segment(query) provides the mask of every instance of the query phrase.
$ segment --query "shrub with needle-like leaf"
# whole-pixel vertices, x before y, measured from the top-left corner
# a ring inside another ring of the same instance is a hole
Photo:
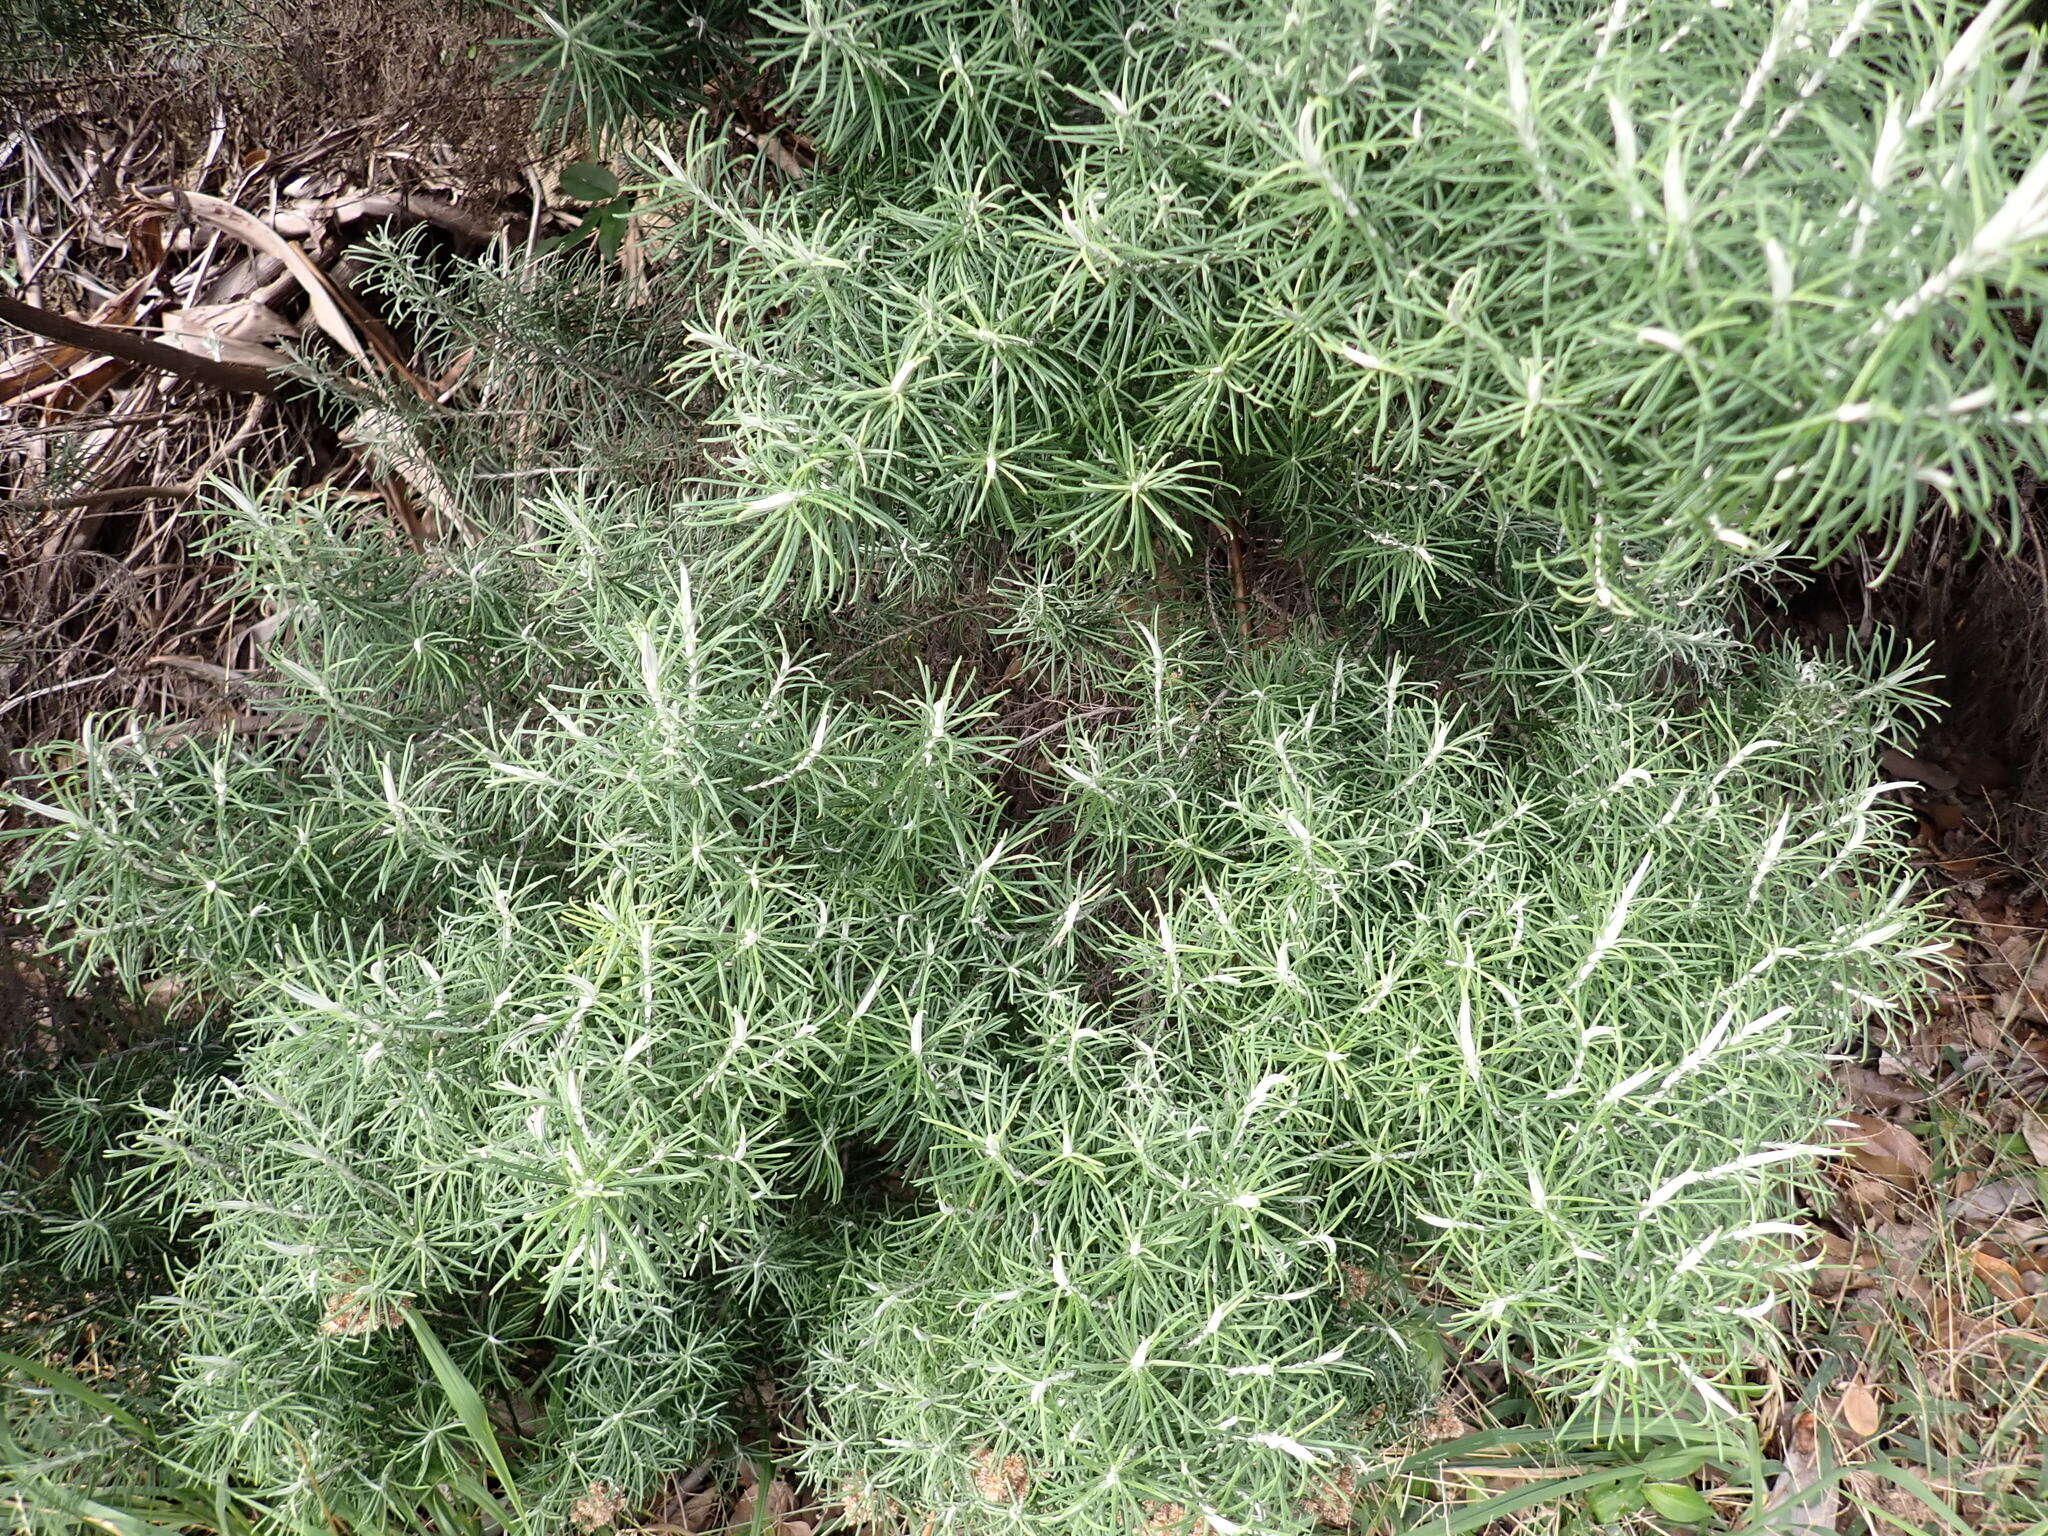
[[[799,6],[771,13],[771,50],[830,173],[765,200],[728,192],[700,152],[655,150],[649,172],[704,250],[716,295],[684,370],[718,386],[739,553],[819,596],[871,580],[862,550],[959,534],[1044,539],[1097,563],[1141,565],[1184,550],[1203,528],[1273,528],[1344,571],[1370,608],[1419,597],[1456,574],[1471,525],[1534,517],[1563,529],[1581,594],[1611,608],[1642,604],[1656,567],[1783,549],[1832,554],[1875,531],[1897,550],[1930,500],[1998,529],[2025,475],[2047,464],[2038,306],[2048,289],[2048,94],[2038,31],[2014,4],[1900,0],[1724,6],[1716,3],[1107,7],[1066,5]]]
[[[360,1522],[440,1475],[456,1432],[405,1320],[416,1315],[506,1404],[529,1504],[558,1514],[593,1484],[639,1492],[717,1433],[750,1356],[795,1348],[814,1407],[813,1467],[829,1486],[991,1530],[1019,1514],[1105,1532],[1174,1508],[1288,1530],[1422,1390],[1410,1287],[1359,1281],[1400,1261],[1452,1331],[1570,1401],[1726,1406],[1791,1273],[1781,1189],[1812,1151],[1815,1052],[1902,984],[1918,934],[1863,773],[1905,692],[1859,663],[1767,657],[1709,706],[1659,696],[1673,663],[1631,632],[1565,632],[1540,594],[1486,626],[1511,686],[1422,687],[1393,663],[1307,639],[1230,658],[1201,623],[1165,607],[1088,646],[1101,703],[1055,734],[1003,728],[963,672],[857,679],[652,555],[662,535],[627,504],[534,503],[531,539],[444,557],[361,552],[320,533],[322,504],[271,490],[241,504],[249,581],[274,593],[299,577],[275,534],[288,519],[315,553],[256,733],[177,741],[142,723],[99,730],[37,808],[53,827],[23,853],[78,956],[138,975],[169,967],[238,1002],[239,1059],[153,1111],[142,1179],[197,1245],[166,1318],[182,1352],[171,1395],[187,1454],[288,1505]],[[426,612],[469,627],[432,670],[395,664]]]
[[[1929,496],[1986,520],[2043,447],[2035,404],[2043,95],[2018,11],[1903,0],[1784,7],[1101,6],[1068,3],[778,9],[759,44],[821,160],[803,181],[764,185],[688,134],[648,147],[649,305],[617,310],[587,277],[549,307],[529,274],[485,273],[444,302],[391,250],[375,274],[431,353],[472,347],[473,418],[390,408],[446,494],[447,544],[418,552],[362,526],[339,497],[244,488],[219,507],[241,590],[276,634],[232,731],[107,718],[45,763],[19,868],[73,959],[141,981],[167,972],[229,1027],[233,1059],[154,1093],[118,1182],[85,1190],[65,1250],[97,1263],[118,1226],[177,1256],[160,1322],[177,1454],[303,1522],[362,1527],[483,1476],[540,1524],[611,1517],[740,1427],[733,1405],[753,1370],[790,1368],[807,1471],[861,1519],[957,1531],[1304,1530],[1352,1498],[1429,1387],[1437,1329],[1568,1413],[1651,1406],[1713,1420],[1736,1410],[1801,1268],[1791,1200],[1822,1149],[1818,1062],[1865,1012],[1902,996],[1928,946],[1872,775],[1877,745],[1920,701],[1883,649],[1823,658],[1755,648],[1732,621],[1734,577],[1777,552],[1905,532]],[[1292,608],[1258,585],[1268,535],[1300,557]],[[1237,562],[1227,617],[1204,589],[1216,542]]]

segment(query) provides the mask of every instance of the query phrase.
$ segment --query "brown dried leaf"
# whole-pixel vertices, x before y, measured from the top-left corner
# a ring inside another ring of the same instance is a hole
[[[1820,1249],[1818,1265],[1811,1273],[1809,1282],[1814,1295],[1824,1298],[1835,1297],[1854,1287],[1869,1282],[1868,1270],[1878,1262],[1875,1254],[1830,1231],[1822,1230],[1818,1235]]]
[[[1882,1257],[1877,1266],[1899,1279],[1909,1279],[1918,1274],[1928,1253],[1941,1240],[1941,1231],[1933,1222],[1916,1219],[1895,1221],[1873,1234]]]
[[[261,343],[273,342],[297,334],[297,328],[268,305],[254,298],[245,297],[226,302],[197,304],[164,312],[160,319],[165,331],[208,335]]]
[[[717,1487],[707,1487],[688,1496],[683,1502],[680,1514],[680,1523],[690,1532],[703,1532],[723,1523],[720,1517],[724,1504],[723,1493]]]
[[[337,303],[331,286],[322,271],[299,249],[254,215],[221,199],[194,191],[180,190],[176,204],[203,223],[227,233],[251,248],[276,259],[296,278],[307,295],[310,311],[318,326],[354,359],[367,365],[369,359],[359,338]]]
[[[2029,1208],[2038,1202],[2039,1190],[2031,1179],[2007,1178],[1998,1180],[1972,1184],[1946,1204],[1946,1212],[1952,1220],[1988,1225],[2021,1210]]]
[[[1866,1441],[1876,1436],[1882,1424],[1881,1408],[1873,1391],[1859,1379],[1849,1383],[1842,1391],[1839,1402],[1839,1416],[1842,1422],[1859,1441]]]
[[[65,369],[86,355],[78,349],[62,346],[51,348],[33,348],[0,361],[0,404],[28,390],[60,376]]]
[[[758,1523],[764,1530],[774,1530],[792,1517],[797,1501],[794,1486],[779,1476],[764,1485],[758,1482],[754,1467],[745,1465],[741,1474],[745,1485],[733,1502],[725,1523],[730,1528],[751,1529]]]
[[[1769,1527],[1785,1536],[1834,1536],[1839,1511],[1837,1491],[1832,1481],[1823,1483],[1820,1477],[1815,1416],[1810,1411],[1799,1414],[1779,1453],[1784,1470],[1773,1482],[1767,1495],[1766,1510],[1776,1515]]]
[[[2022,1017],[2037,1021],[2048,1021],[2048,955],[2042,955],[2039,936],[2031,932],[2017,932],[2004,937],[1996,943],[1997,957],[1979,967],[1979,973],[1994,989],[1997,1011],[2001,1019]]]
[[[379,409],[363,411],[342,434],[343,441],[361,447],[382,470],[398,475],[440,520],[440,531],[465,527],[465,522],[457,499],[430,456],[424,450],[410,424],[396,412]]]
[[[755,1523],[758,1484],[748,1483],[733,1501],[725,1523],[728,1528],[751,1529]]]
[[[1914,757],[1896,748],[1886,748],[1881,755],[1880,764],[1884,772],[1893,779],[1919,783],[1941,792],[1954,790],[1959,782],[1956,774],[1939,766]]]
[[[191,987],[190,979],[185,974],[172,972],[160,976],[151,981],[144,992],[144,1001],[151,1007],[167,1013],[184,997]]]
[[[167,667],[207,681],[226,685],[240,680],[235,672],[203,659],[176,655],[159,655],[146,658],[141,665],[148,667]]]
[[[1880,1111],[1897,1109],[1924,1102],[1928,1096],[1926,1092],[1905,1081],[1865,1067],[1851,1065],[1838,1068],[1837,1076],[1851,1102],[1866,1110]]]
[[[2033,1299],[2016,1267],[2004,1259],[1981,1248],[1972,1248],[1969,1252],[1972,1268],[1976,1275],[1999,1300],[2012,1305],[2016,1314],[2024,1321],[2031,1321],[2034,1313]]]
[[[267,306],[251,298],[227,303],[197,305],[165,312],[160,319],[164,342],[182,350],[217,360],[277,368],[288,366],[289,359],[270,345],[281,338],[294,335],[297,329]]]
[[[1862,1173],[1909,1187],[1923,1181],[1931,1170],[1931,1159],[1916,1138],[1902,1126],[1869,1113],[1855,1112],[1840,1117],[1848,1124],[1842,1131],[1842,1140],[1851,1163]]]
[[[2019,1113],[2019,1128],[2036,1163],[2048,1167],[2048,1120],[2030,1108],[2022,1108]]]
[[[1838,1170],[1837,1181],[1844,1202],[1857,1220],[1867,1225],[1888,1221],[1896,1212],[1895,1198],[1898,1192],[1894,1186],[1880,1179],[1868,1178],[1852,1169]]]

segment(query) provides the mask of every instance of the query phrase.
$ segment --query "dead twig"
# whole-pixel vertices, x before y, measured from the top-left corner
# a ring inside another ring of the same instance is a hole
[[[69,496],[18,499],[10,503],[16,510],[35,511],[49,511],[87,509],[158,498],[182,500],[197,494],[201,487],[193,483],[161,485],[135,485],[115,487]]]
[[[17,695],[0,703],[0,717],[35,700],[61,692],[106,681],[116,675],[118,668],[109,668],[103,671],[53,684]]]
[[[1060,730],[1078,722],[1132,713],[1131,706],[1097,705],[1064,716],[1024,736],[996,755],[1014,759],[1018,753]]]
[[[26,332],[115,359],[173,374],[187,380],[238,393],[272,393],[283,383],[279,371],[254,365],[217,361],[108,328],[58,315],[7,295],[0,295],[0,320]]]

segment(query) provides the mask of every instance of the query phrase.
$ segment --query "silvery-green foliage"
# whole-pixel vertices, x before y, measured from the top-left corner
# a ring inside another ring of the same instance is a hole
[[[705,258],[714,295],[683,371],[717,385],[729,500],[703,514],[742,531],[737,553],[815,597],[873,581],[864,552],[956,534],[1039,538],[1104,566],[1143,565],[1188,548],[1203,528],[1276,527],[1377,608],[1420,602],[1463,571],[1475,531],[1533,517],[1565,533],[1564,576],[1599,605],[1644,606],[1651,569],[1786,550],[1833,553],[1873,531],[1897,548],[1934,501],[1996,530],[2047,446],[2036,401],[2048,216],[2048,106],[2036,29],[2006,0],[1787,0],[1783,3],[1108,5],[1054,5],[787,6],[768,15],[792,110],[821,147],[819,174],[779,194],[736,193],[701,150],[656,151],[648,172]]]
[[[792,1367],[818,1483],[949,1531],[1302,1530],[1428,1391],[1436,1327],[1564,1408],[1729,1413],[1799,1272],[1791,1200],[1818,1155],[1821,1057],[1910,984],[1927,942],[1871,771],[1876,747],[1918,697],[1887,657],[1760,651],[1739,633],[1728,583],[1776,549],[1903,533],[1930,496],[1984,518],[2042,447],[2029,399],[2042,228],[2041,93],[2016,11],[1907,0],[1838,5],[1111,7],[1062,4],[785,7],[762,46],[823,158],[807,181],[763,189],[695,140],[650,149],[670,257],[653,310],[609,314],[597,288],[541,317],[526,276],[485,274],[448,310],[388,251],[378,279],[442,362],[474,344],[474,417],[395,407],[464,515],[424,554],[377,534],[339,498],[255,487],[215,509],[270,648],[233,730],[107,718],[48,760],[18,870],[74,958],[138,980],[172,971],[233,1030],[233,1062],[153,1095],[121,1205],[190,1251],[161,1313],[179,1453],[307,1522],[372,1523],[442,1487],[477,1451],[421,1353],[420,1324],[492,1403],[525,1505],[550,1521],[596,1486],[637,1496],[726,1436],[751,1370]],[[1188,566],[1145,580],[1217,532],[1282,534],[1311,593],[1289,639],[1249,641],[1255,589],[1217,613]],[[674,398],[650,388],[652,351],[674,336]]]
[[[1454,1334],[1591,1406],[1650,1403],[1712,1417],[1729,1412],[1741,1361],[1769,1348],[1768,1315],[1797,1282],[1781,1175],[1812,1160],[1816,1059],[1872,1001],[1907,983],[1912,917],[1870,792],[1852,771],[1890,691],[1843,664],[1773,658],[1739,696],[1676,721],[1631,694],[1627,661],[1594,645],[1551,656],[1516,725],[1496,736],[1382,666],[1298,652],[1191,681],[1180,666],[1132,683],[1162,700],[1144,727],[1081,735],[1056,761],[1076,826],[1144,876],[1152,898],[1102,943],[1116,958],[1124,1031],[1074,1001],[1022,1081],[985,1097],[926,1150],[931,1208],[859,1237],[814,1368],[824,1429],[813,1462],[826,1479],[978,1531],[1006,1528],[1016,1516],[1124,1530],[1171,1506],[1261,1529],[1307,1527],[1296,1501],[1366,1443],[1359,1402],[1399,1400],[1384,1374],[1405,1348],[1386,1294],[1347,1314],[1330,1267],[1403,1250]],[[1318,1388],[1314,1413],[1275,1414],[1274,1384]]]
[[[504,1404],[531,1504],[554,1515],[595,1482],[639,1492],[721,1432],[750,1358],[797,1360],[819,1480],[979,1531],[1014,1519],[1106,1533],[1155,1505],[1285,1530],[1425,1389],[1420,1308],[1566,1402],[1723,1410],[1791,1279],[1785,1189],[1811,1161],[1818,1053],[1907,982],[1920,933],[1866,768],[1909,690],[1875,661],[1768,655],[1686,704],[1668,637],[1568,627],[1536,586],[1486,627],[1488,682],[1424,685],[1395,661],[1309,638],[1241,651],[1170,606],[1059,630],[1096,701],[1052,734],[1007,725],[964,670],[865,676],[775,630],[754,591],[713,591],[660,551],[663,534],[634,503],[535,502],[530,539],[417,555],[321,533],[333,505],[271,489],[239,503],[249,582],[292,608],[254,731],[204,738],[107,723],[53,780],[24,863],[79,956],[141,975],[173,967],[237,1003],[239,1058],[153,1111],[139,1177],[196,1243],[165,1318],[183,1353],[169,1380],[187,1454],[294,1508],[368,1518],[464,1451],[403,1319],[427,1319],[463,1371]],[[1047,622],[1022,580],[1018,633]],[[1412,1282],[1353,1292],[1399,1260]]]

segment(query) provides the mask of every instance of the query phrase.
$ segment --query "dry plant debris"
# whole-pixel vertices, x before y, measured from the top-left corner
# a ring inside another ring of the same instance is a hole
[[[1947,968],[1931,974],[1923,1007],[1873,1028],[1861,1050],[1837,1068],[1844,1102],[1836,1123],[1842,1146],[1812,1257],[1813,1315],[1787,1322],[1805,1380],[1786,1382],[1760,1422],[1786,1469],[1772,1499],[1789,1530],[1810,1532],[1926,1526],[1960,1517],[1972,1531],[2038,1529],[2042,1434],[2048,1431],[2048,1342],[2040,1298],[2048,1291],[2048,1148],[2041,1108],[2048,1086],[2048,973],[2039,965],[2048,936],[2048,900],[2037,870],[2004,846],[2020,822],[2000,771],[1984,771],[1995,746],[1932,751],[1933,761],[1885,765],[1917,786],[1906,793],[1920,821],[1915,844],[1924,879],[1956,931]]]
[[[414,533],[431,533],[447,509],[428,471],[367,414],[354,438],[337,434],[300,390],[276,393],[297,347],[333,348],[345,366],[410,383],[406,343],[350,289],[351,247],[374,230],[426,226],[449,251],[473,254],[495,240],[531,241],[574,221],[546,171],[564,152],[531,137],[532,91],[498,84],[503,58],[490,39],[520,29],[514,18],[411,1],[367,8],[337,0],[261,0],[240,16],[247,38],[180,71],[22,85],[1,100],[0,199],[10,280],[0,335],[0,753],[58,734],[93,710],[126,708],[163,719],[219,719],[235,676],[260,663],[266,619],[216,600],[217,562],[202,549],[206,523],[183,515],[215,475],[361,487]],[[186,73],[208,82],[196,93],[177,83]]]

